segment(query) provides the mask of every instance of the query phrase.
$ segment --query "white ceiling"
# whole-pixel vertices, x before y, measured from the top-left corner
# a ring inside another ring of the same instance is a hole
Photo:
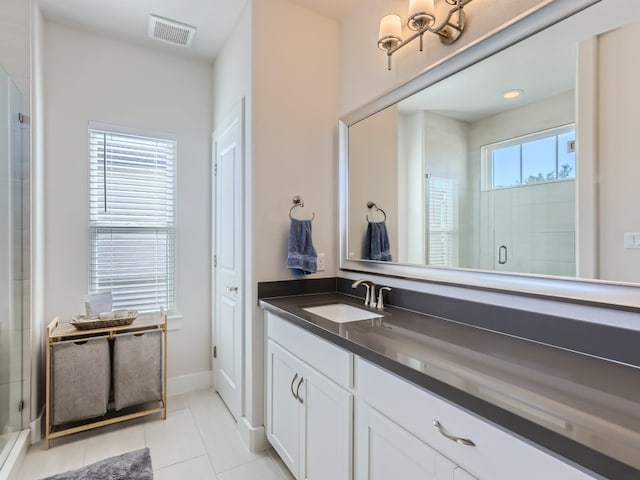
[[[89,30],[110,36],[154,47],[172,50],[180,54],[191,55],[212,61],[220,50],[235,24],[247,0],[40,0],[43,13],[47,19],[69,26]],[[147,38],[148,19],[150,13],[197,27],[197,29],[191,48],[178,47]],[[335,19],[339,19],[360,0],[289,0],[294,3]]]

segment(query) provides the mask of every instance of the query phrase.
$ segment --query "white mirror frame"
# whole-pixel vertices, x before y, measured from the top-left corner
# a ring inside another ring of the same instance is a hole
[[[340,269],[435,283],[538,296],[623,309],[640,309],[640,284],[573,278],[436,267],[391,263],[348,258],[348,127],[395,103],[468,67],[602,0],[557,0],[545,2],[531,14],[513,19],[495,32],[491,32],[458,52],[433,65],[413,79],[378,97],[369,103],[343,117],[339,123],[339,172],[340,215],[339,220],[340,242]]]

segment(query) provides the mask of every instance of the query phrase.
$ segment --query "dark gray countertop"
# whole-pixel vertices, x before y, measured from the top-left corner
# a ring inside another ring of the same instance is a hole
[[[430,316],[392,307],[385,308],[382,318],[339,324],[307,312],[302,308],[339,302],[365,308],[355,298],[337,293],[319,294],[261,299],[260,306],[417,384],[507,429],[608,478],[640,478],[640,369]]]

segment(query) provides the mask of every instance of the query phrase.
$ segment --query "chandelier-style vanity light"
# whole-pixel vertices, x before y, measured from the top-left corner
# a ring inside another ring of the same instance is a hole
[[[430,32],[439,36],[442,43],[448,45],[454,43],[460,36],[465,29],[466,17],[462,8],[472,0],[441,0],[451,6],[444,20],[437,24],[434,12],[434,0],[409,0],[409,8],[407,24],[408,28],[416,32],[406,39],[402,41],[402,22],[400,16],[396,14],[385,15],[380,21],[380,25],[378,41],[378,47],[386,52],[388,57],[388,70],[391,70],[391,56],[398,50],[415,39],[420,38],[420,51],[423,51],[423,36],[425,32]]]

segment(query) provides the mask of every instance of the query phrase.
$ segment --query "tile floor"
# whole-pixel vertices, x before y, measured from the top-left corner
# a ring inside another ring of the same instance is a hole
[[[136,449],[149,447],[154,470],[154,480],[192,479],[205,480],[292,480],[293,477],[272,449],[255,454],[248,451],[242,442],[233,419],[217,394],[209,389],[188,394],[170,397],[168,401],[168,415],[166,421],[156,416],[138,419],[53,440],[50,450],[44,450],[44,442],[31,446],[16,477],[21,480],[34,480],[63,472]]]

